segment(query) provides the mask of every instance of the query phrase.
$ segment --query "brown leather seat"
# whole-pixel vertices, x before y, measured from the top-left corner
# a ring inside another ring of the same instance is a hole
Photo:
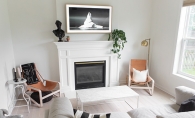
[[[55,82],[47,81],[46,79],[46,86],[44,86],[42,82],[38,82],[37,84],[29,85],[29,86],[40,89],[42,91],[50,91],[54,89],[57,85],[57,83]],[[29,91],[33,91],[34,90],[29,89]]]

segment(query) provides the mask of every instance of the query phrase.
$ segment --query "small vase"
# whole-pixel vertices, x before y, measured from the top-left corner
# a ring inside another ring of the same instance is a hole
[[[66,39],[67,41],[68,43],[70,41],[70,37],[68,35]]]

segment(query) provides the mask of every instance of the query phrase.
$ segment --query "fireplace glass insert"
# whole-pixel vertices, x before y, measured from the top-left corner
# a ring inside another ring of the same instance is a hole
[[[92,88],[101,87],[105,87],[105,77],[106,65],[106,61],[92,61],[88,62],[76,62],[74,63],[75,71],[75,90],[81,89]]]

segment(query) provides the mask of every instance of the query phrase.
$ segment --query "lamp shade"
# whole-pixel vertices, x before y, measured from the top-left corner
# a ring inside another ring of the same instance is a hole
[[[148,46],[148,41],[147,40],[143,40],[141,43],[141,46],[146,46],[144,47]]]

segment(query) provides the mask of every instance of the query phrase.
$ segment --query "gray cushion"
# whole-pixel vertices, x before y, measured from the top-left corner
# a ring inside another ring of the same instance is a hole
[[[173,113],[177,113],[177,112],[179,108],[179,106],[175,104],[168,104],[166,105],[162,105],[147,107],[140,108],[132,110],[128,112],[131,117],[132,118],[156,118],[156,115],[164,115]]]
[[[175,92],[176,96],[175,95],[176,99],[175,97],[176,101],[176,103],[179,105],[181,105],[182,102],[190,98],[194,95],[195,95],[195,90],[184,86],[179,86],[175,88]]]
[[[49,118],[72,118],[74,117],[73,108],[68,98],[64,97],[60,98],[55,98],[52,104],[51,105],[49,112]]]
[[[139,109],[135,109],[128,112],[131,117],[132,118],[155,118],[156,116],[150,109],[146,108],[137,108]]]
[[[184,112],[176,113],[165,115],[157,115],[156,118],[195,118],[195,111],[190,111],[192,112]]]

